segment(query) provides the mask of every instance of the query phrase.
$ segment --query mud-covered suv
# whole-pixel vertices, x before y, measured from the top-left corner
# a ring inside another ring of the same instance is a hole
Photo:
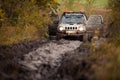
[[[86,25],[85,27],[87,19],[86,15],[82,12],[64,12],[62,15],[60,20],[58,24],[57,31],[57,39],[61,39],[62,37],[69,36],[76,36],[84,38],[83,39],[83,41],[86,41],[87,40],[86,33]]]
[[[94,38],[98,38],[98,39],[104,36],[104,23],[102,15],[91,15],[88,19],[86,23],[86,31],[88,40],[91,40],[94,36]]]

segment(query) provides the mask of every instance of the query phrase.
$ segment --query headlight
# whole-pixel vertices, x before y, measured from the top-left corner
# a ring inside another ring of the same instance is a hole
[[[85,26],[81,25],[79,28],[79,31],[86,31],[86,30]]]
[[[59,28],[60,31],[63,31],[64,29],[61,25]]]
[[[84,31],[84,28],[82,27],[79,28],[80,31]]]

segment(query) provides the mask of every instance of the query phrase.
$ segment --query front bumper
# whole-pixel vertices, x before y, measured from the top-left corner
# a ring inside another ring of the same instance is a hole
[[[67,36],[82,36],[86,34],[86,32],[74,31],[73,32],[71,31],[72,32],[66,31],[62,32],[58,32],[57,35],[60,35],[64,37]]]

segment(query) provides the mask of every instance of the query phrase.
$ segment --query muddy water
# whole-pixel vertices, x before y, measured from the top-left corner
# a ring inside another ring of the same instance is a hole
[[[62,63],[65,55],[71,54],[71,52],[72,52],[79,48],[82,43],[83,42],[77,41],[61,40],[59,41],[52,41],[48,43],[47,43],[35,50],[24,55],[22,59],[19,59],[19,63],[22,67],[23,70],[27,70],[28,71],[24,73],[27,74],[22,76],[26,77],[29,77],[29,79],[34,80],[50,80],[51,77],[51,80],[54,80],[54,78],[58,72],[58,70]],[[21,78],[22,79],[24,77],[21,77]],[[56,79],[58,79],[57,77]],[[74,53],[73,54],[74,56]]]

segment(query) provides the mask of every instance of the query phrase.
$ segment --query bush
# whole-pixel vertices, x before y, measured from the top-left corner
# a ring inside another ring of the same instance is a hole
[[[94,80],[119,80],[120,78],[119,74],[120,76],[120,63],[119,65],[120,60],[120,56],[119,51],[120,53],[120,48],[115,46],[113,45],[115,44],[109,44],[107,43],[105,44],[98,49],[97,51],[92,53],[92,55],[90,55],[90,59],[95,63],[92,65],[92,68],[95,72],[94,78],[96,79]]]
[[[36,39],[43,37],[47,35],[47,24],[49,23],[50,19],[48,12],[48,10],[39,9],[41,8],[38,6],[36,1],[30,0],[1,0],[0,3],[1,7],[0,11],[0,17],[4,15],[2,14],[1,16],[1,14],[2,12],[5,13],[6,20],[5,18],[4,24],[2,21],[2,26],[0,30],[0,44],[11,44],[16,43],[20,41],[35,39],[38,38]],[[42,4],[41,6],[43,6]],[[2,11],[1,13],[1,9]]]
[[[109,29],[110,36],[111,38],[111,42],[115,44],[116,46],[120,46],[120,34],[119,36],[120,32],[120,16],[119,18],[120,14],[120,1],[118,0],[110,0],[109,2],[109,6],[112,10],[111,15],[111,20],[110,18],[111,23],[112,24],[110,24],[108,29]]]
[[[5,20],[6,19],[5,14],[1,8],[0,9],[0,26],[1,28],[2,24]]]

